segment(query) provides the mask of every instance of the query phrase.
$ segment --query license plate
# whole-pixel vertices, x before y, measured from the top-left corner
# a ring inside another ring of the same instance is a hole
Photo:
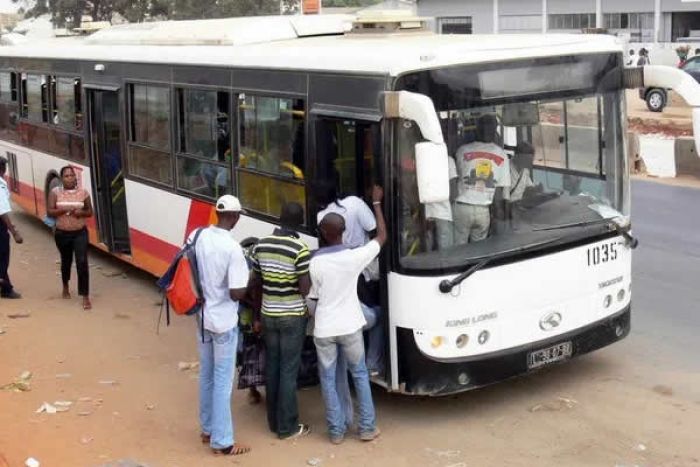
[[[528,369],[535,369],[549,364],[567,359],[572,356],[572,343],[570,341],[566,342],[560,343],[547,348],[531,352],[528,354],[527,359]]]

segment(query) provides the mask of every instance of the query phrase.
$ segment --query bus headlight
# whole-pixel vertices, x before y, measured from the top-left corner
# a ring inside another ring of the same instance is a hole
[[[462,334],[457,337],[456,341],[456,345],[458,348],[462,348],[466,346],[469,340],[469,336],[465,334]]]
[[[445,339],[441,336],[434,336],[431,340],[431,345],[433,348],[437,348],[441,346],[443,344],[444,340]]]
[[[612,295],[609,294],[605,296],[603,304],[604,308],[608,308],[611,305],[612,301]]]

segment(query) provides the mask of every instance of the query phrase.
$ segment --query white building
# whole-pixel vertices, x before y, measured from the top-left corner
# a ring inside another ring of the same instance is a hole
[[[626,37],[629,42],[675,42],[694,35],[700,35],[700,0],[417,0],[417,11],[420,16],[436,17],[435,28],[440,33],[487,33],[580,32],[585,29],[597,28]]]

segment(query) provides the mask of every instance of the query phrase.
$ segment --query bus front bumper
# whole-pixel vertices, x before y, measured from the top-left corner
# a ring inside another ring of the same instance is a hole
[[[417,347],[411,330],[399,328],[398,334],[400,354],[399,367],[400,392],[413,395],[442,396],[465,391],[485,386],[517,376],[530,373],[554,364],[550,364],[534,369],[528,368],[528,356],[531,352],[571,341],[571,357],[558,363],[562,363],[572,358],[597,350],[622,339],[629,334],[631,323],[631,304],[614,315],[568,333],[515,348],[480,356],[472,357],[465,361],[439,362],[424,355]]]

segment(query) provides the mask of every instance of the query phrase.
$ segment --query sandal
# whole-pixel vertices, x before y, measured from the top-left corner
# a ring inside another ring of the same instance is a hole
[[[202,433],[200,433],[200,439],[203,444],[210,444],[211,436],[210,434]]]
[[[226,448],[218,449],[214,449],[214,454],[229,455],[240,455],[245,454],[251,451],[251,447],[240,443],[234,443],[233,445]]]
[[[294,439],[305,436],[309,434],[311,430],[310,426],[307,424],[303,424],[299,423],[298,426],[297,430],[291,434],[286,436],[280,437],[280,439],[287,440]]]
[[[86,297],[83,298],[83,302],[82,304],[83,310],[90,310],[92,309],[92,305],[90,299]]]

